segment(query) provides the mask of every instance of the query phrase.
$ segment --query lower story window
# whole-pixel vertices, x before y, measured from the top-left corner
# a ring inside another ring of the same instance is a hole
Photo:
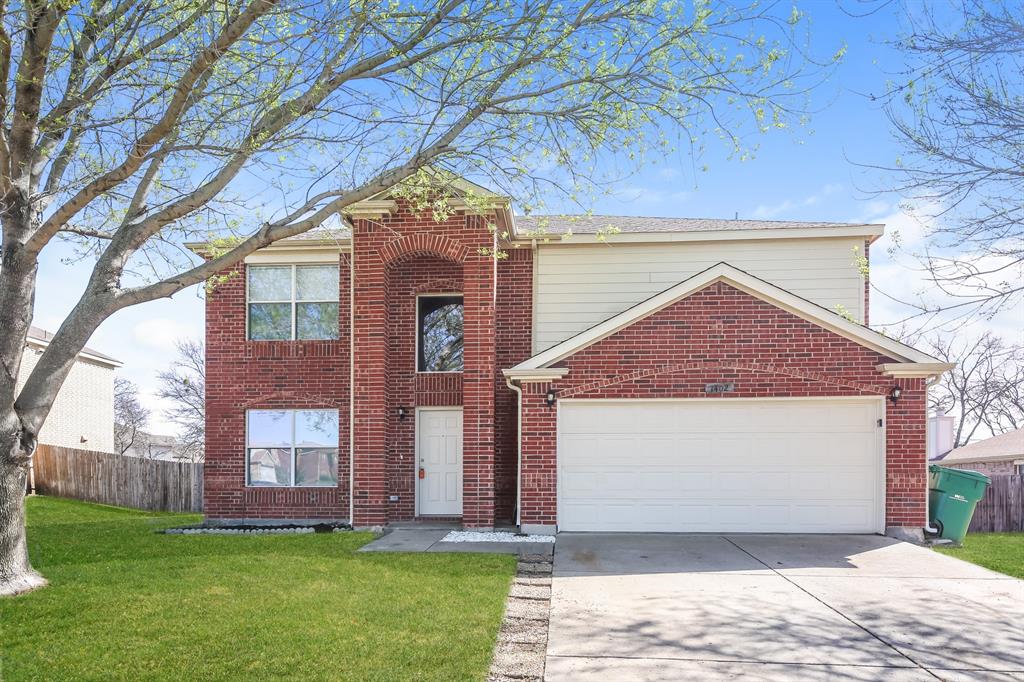
[[[337,410],[248,410],[247,415],[247,468],[248,486],[284,486],[289,487],[336,486],[338,474],[338,436],[339,416]]]

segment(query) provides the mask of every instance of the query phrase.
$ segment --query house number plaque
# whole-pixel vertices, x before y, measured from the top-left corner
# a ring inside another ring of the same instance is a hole
[[[705,393],[710,394],[726,393],[735,391],[735,383],[710,383],[705,385]]]

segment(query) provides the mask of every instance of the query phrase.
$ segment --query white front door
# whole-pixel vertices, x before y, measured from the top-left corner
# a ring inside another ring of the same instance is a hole
[[[785,399],[560,401],[558,436],[558,529],[580,531],[870,533],[882,530],[884,505],[884,430],[878,423],[884,412],[881,399]]]
[[[462,408],[418,408],[417,413],[417,506],[419,515],[433,515],[458,516],[462,514],[463,465],[463,417]]]

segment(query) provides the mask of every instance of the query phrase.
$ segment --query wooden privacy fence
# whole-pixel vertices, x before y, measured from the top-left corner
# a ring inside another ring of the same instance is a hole
[[[37,493],[152,511],[201,512],[203,492],[203,464],[154,460],[55,446],[39,445],[33,457],[35,489]]]
[[[977,506],[968,532],[995,532],[1024,531],[1024,475],[996,475],[991,477],[991,484]]]

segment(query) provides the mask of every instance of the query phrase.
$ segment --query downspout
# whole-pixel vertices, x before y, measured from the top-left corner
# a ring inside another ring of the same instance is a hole
[[[515,506],[515,525],[521,529],[521,479],[522,457],[522,391],[521,387],[514,384],[511,379],[506,378],[506,385],[517,394],[517,437],[516,441],[517,449],[516,499]]]
[[[349,292],[349,306],[350,310],[349,319],[350,354],[349,371],[349,518],[349,524],[354,527],[354,496],[355,450],[354,446],[355,438],[355,420],[354,416],[355,398],[353,387],[354,383],[354,340],[355,280],[355,271],[354,248],[355,230],[353,225],[351,230],[350,249],[348,261],[350,273]]]
[[[937,383],[941,379],[941,375],[934,375],[927,378],[925,384],[925,406],[926,428],[926,453],[928,450],[928,442],[931,438],[931,430],[928,424],[928,393],[931,386]],[[928,534],[935,535],[939,533],[938,529],[930,526],[930,522],[926,507],[926,513],[925,524],[922,529]],[[925,467],[925,476],[927,482],[929,474],[929,460],[926,454]]]

